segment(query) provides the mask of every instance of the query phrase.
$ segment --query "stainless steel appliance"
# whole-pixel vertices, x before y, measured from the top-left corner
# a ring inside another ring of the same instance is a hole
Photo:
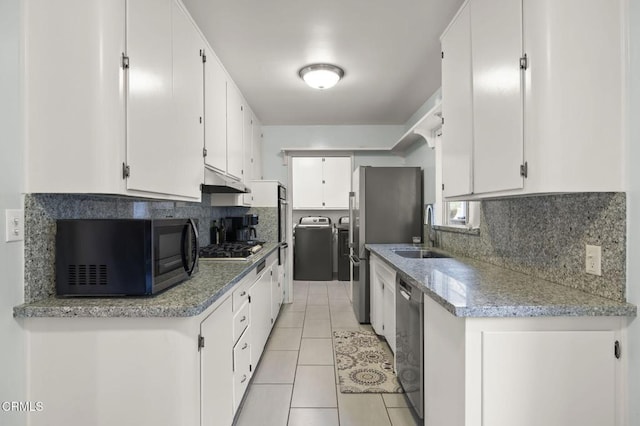
[[[204,261],[211,260],[223,260],[242,261],[251,260],[256,253],[262,249],[263,242],[257,241],[253,241],[249,242],[234,242],[219,244],[212,244],[201,248],[199,253],[200,259]]]
[[[278,241],[280,245],[279,254],[279,265],[284,264],[288,254],[288,247],[286,231],[287,229],[287,210],[286,206],[288,205],[286,187],[278,183],[277,191],[278,203]]]
[[[151,220],[129,219],[78,219],[78,220],[57,220],[56,245],[56,291],[58,295],[69,296],[123,296],[155,294],[188,278],[197,264],[198,256],[198,240],[197,221],[193,219],[159,219]]]
[[[349,257],[350,253],[349,244],[349,216],[339,217],[339,222],[335,225],[337,230],[337,265],[338,281],[350,281],[350,262]]]
[[[404,391],[419,417],[424,418],[423,408],[424,400],[424,360],[423,344],[424,332],[423,328],[424,320],[423,291],[397,277],[396,282],[396,351],[395,355],[397,376]]]
[[[370,323],[370,286],[368,268],[368,251],[364,249],[367,243],[413,243],[413,237],[419,237],[422,242],[423,228],[423,180],[421,168],[415,167],[373,167],[367,166],[358,168],[354,171],[352,185],[353,190],[349,198],[350,212],[351,281],[353,307],[359,323]]]
[[[260,222],[257,214],[247,214],[242,216],[227,217],[223,221],[225,227],[226,237],[225,242],[245,242],[257,240],[257,232],[255,226]]]
[[[331,220],[327,217],[317,216],[309,216],[300,218],[300,223],[295,227],[294,234],[294,280],[320,281],[329,281],[333,279],[333,232],[331,224]]]

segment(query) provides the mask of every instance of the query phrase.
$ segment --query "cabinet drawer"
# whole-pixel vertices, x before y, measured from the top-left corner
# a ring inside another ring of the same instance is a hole
[[[251,278],[254,278],[254,274],[251,273],[241,281],[233,292],[233,312],[237,312],[248,300],[249,294],[248,290],[253,281]]]
[[[237,409],[242,399],[250,380],[251,375],[250,366],[250,358],[251,348],[249,334],[250,334],[248,329],[233,348],[234,368],[234,411]]]
[[[234,315],[233,328],[233,342],[235,343],[239,338],[247,327],[249,323],[249,316],[250,312],[249,307],[249,303],[243,304]]]

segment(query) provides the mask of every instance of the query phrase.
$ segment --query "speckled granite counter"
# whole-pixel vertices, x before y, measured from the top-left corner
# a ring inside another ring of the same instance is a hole
[[[525,317],[548,316],[637,316],[637,307],[627,303],[621,303],[520,273],[512,271],[487,263],[467,258],[453,258],[415,259],[402,257],[393,252],[393,248],[418,249],[410,244],[369,244],[365,247],[380,257],[400,274],[401,278],[422,289],[424,293],[437,302],[454,315],[461,317]]]
[[[148,297],[132,297],[110,298],[97,297],[67,298],[51,297],[47,299],[14,307],[14,317],[184,317],[195,316],[203,312],[224,295],[247,274],[252,271],[257,263],[278,249],[278,243],[267,243],[254,259],[247,261],[200,261],[198,272],[190,279],[157,295]]]

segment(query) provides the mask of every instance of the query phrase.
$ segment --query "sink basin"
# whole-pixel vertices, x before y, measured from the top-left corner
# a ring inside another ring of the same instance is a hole
[[[450,258],[450,256],[429,250],[405,250],[399,249],[401,250],[393,250],[394,253],[402,257],[409,258]]]

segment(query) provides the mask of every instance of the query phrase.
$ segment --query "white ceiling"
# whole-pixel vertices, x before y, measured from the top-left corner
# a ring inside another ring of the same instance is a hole
[[[309,125],[404,124],[411,116],[440,86],[440,48],[439,37],[459,7],[463,0],[225,0],[183,0],[214,50],[256,114],[265,125]],[[333,63],[345,69],[345,77],[332,90],[320,91],[308,88],[298,76],[298,70],[305,65],[321,62]]]

